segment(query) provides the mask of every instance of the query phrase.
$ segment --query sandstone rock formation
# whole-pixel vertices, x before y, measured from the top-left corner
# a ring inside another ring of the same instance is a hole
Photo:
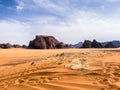
[[[88,40],[85,40],[82,46],[82,48],[91,48],[92,44],[92,42]]]
[[[18,44],[11,45],[10,43],[2,43],[1,45],[0,43],[0,48],[4,49],[15,48],[27,48],[27,46],[26,45],[22,45],[22,46]]]
[[[61,43],[56,44],[56,48],[63,48],[68,46],[65,46],[63,42],[59,42]]]
[[[92,43],[90,40],[85,40],[82,46],[82,48],[102,48],[104,47],[100,44],[102,43],[100,43],[95,40],[94,39]]]
[[[105,46],[105,48],[116,48],[116,46],[114,46],[112,42],[108,42]]]
[[[18,44],[15,44],[11,47],[18,48],[22,48],[22,46]]]
[[[94,39],[92,43],[92,48],[103,48],[102,44],[98,42]]]
[[[31,41],[30,42],[28,48],[39,49],[49,49],[62,48],[64,47],[64,44],[63,43],[58,41],[57,39],[52,36],[38,35],[40,36],[37,35],[35,39]]]
[[[22,48],[29,48],[25,45],[22,45]]]
[[[0,48],[7,49],[7,48],[11,48],[13,46],[9,43],[5,43],[7,44],[0,44]]]

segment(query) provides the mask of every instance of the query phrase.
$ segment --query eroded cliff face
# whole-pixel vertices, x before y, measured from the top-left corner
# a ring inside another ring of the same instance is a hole
[[[55,37],[51,36],[39,35],[40,36],[37,35],[35,39],[31,41],[30,42],[28,47],[30,48],[37,49],[49,49],[62,48],[64,47],[64,44],[58,41]]]

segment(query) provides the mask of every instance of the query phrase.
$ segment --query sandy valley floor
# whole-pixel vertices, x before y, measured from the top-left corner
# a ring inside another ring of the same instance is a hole
[[[0,49],[0,90],[120,90],[120,49],[118,48],[116,49],[71,49],[41,50],[37,50],[17,49]]]

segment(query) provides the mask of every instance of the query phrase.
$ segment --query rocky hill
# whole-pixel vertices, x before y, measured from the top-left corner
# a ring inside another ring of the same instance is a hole
[[[89,40],[85,40],[82,46],[82,48],[91,48],[92,46],[92,42]]]
[[[92,48],[103,48],[102,44],[94,39],[92,42]]]
[[[89,40],[85,40],[84,42],[80,42],[76,44],[69,44],[70,47],[75,48],[105,48],[103,47],[108,48],[120,47],[120,41],[116,40],[112,41],[100,42],[99,42],[95,40],[92,41],[92,42]]]
[[[102,43],[100,43],[94,39],[92,42],[89,40],[85,40],[82,46],[82,48],[102,48],[104,47],[100,44]]]
[[[9,43],[5,43],[7,44],[4,43],[2,44],[0,44],[0,48],[7,49],[8,48],[12,48],[12,45]]]
[[[114,43],[110,42],[109,42],[103,47],[108,48],[116,48],[116,46],[112,44]]]
[[[102,42],[100,43],[104,46],[106,45],[110,42],[112,42],[114,46],[119,47],[120,47],[120,41],[118,40],[113,40],[115,41],[110,41]]]
[[[64,44],[63,43],[58,41],[55,37],[51,36],[39,35],[37,35],[34,40],[30,41],[29,44],[28,48],[37,49],[49,49],[62,48],[64,47]]]
[[[22,45],[22,46],[18,44],[13,44],[13,45],[9,43],[2,43],[1,45],[0,43],[0,48],[4,49],[17,48],[27,48],[27,46],[26,45]]]

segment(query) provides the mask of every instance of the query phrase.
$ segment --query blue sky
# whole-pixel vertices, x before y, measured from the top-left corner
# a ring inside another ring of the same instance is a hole
[[[91,40],[95,38],[99,41],[118,40],[120,39],[120,0],[0,0],[0,34],[1,32],[0,39],[0,43],[7,43],[5,42],[24,44],[28,44],[30,40],[34,38],[35,36],[40,34],[51,35],[55,36],[59,41],[62,41],[66,43],[71,43],[73,44],[86,39],[90,39]]]

